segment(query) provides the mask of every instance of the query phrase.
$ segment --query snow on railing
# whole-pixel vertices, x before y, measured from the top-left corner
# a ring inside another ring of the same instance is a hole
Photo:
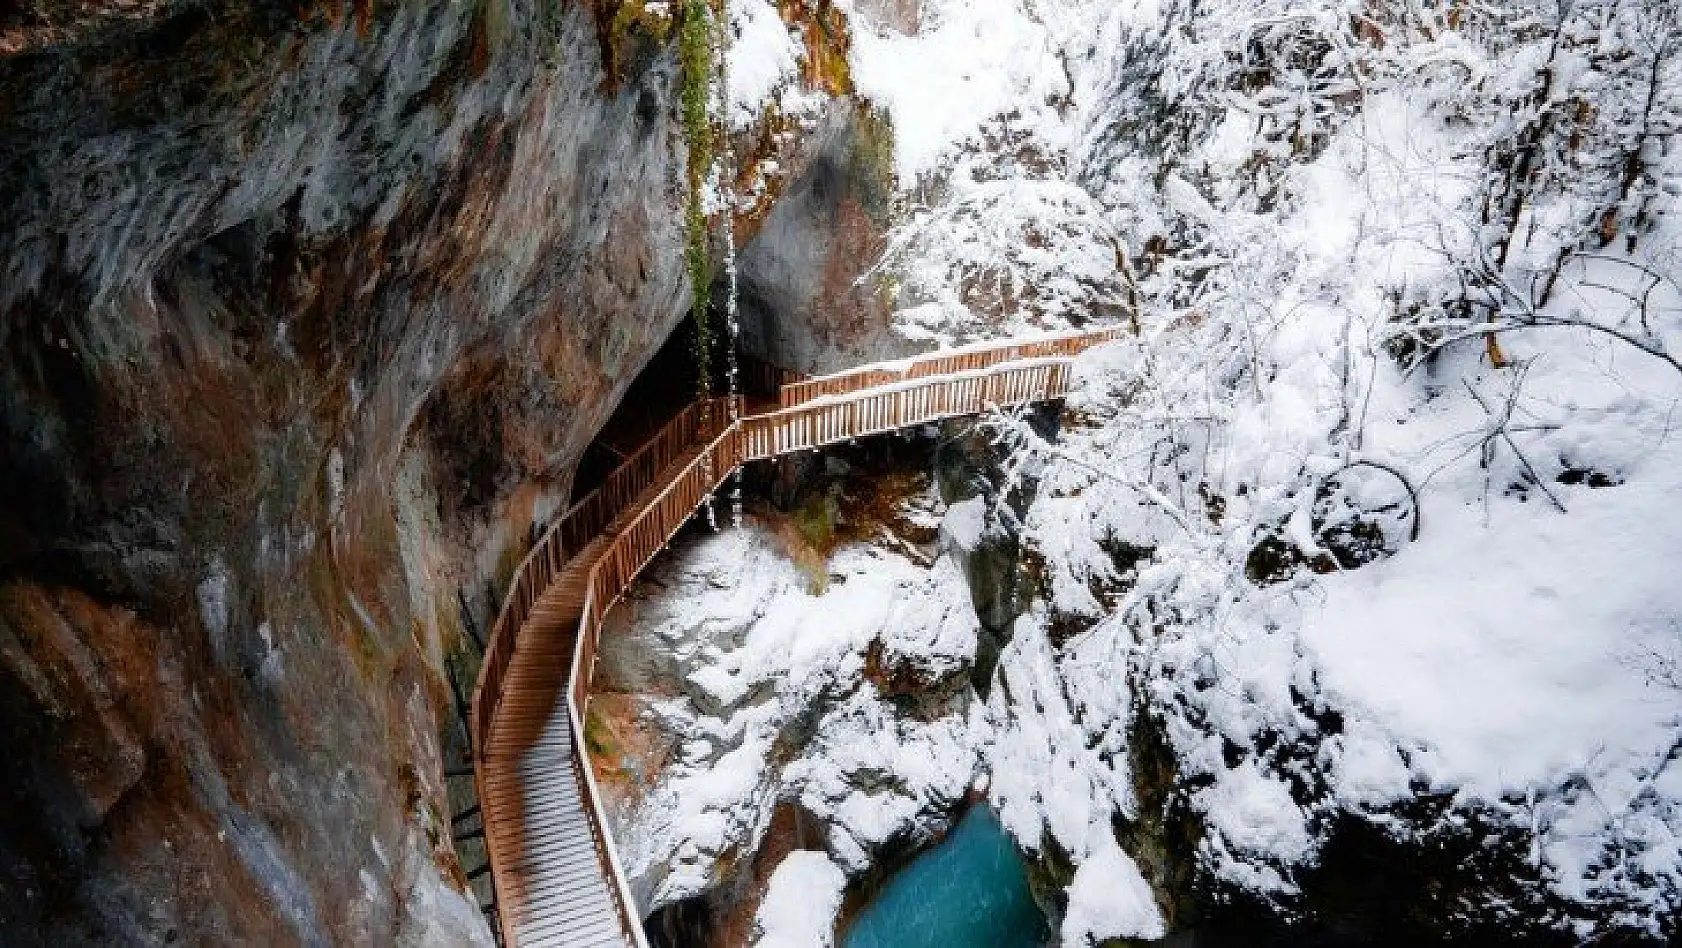
[[[1087,349],[1128,335],[1131,331],[1121,326],[1062,333],[1035,339],[1005,343],[989,342],[943,350],[904,359],[861,366],[834,374],[789,382],[778,389],[782,408],[793,407],[824,396],[855,392],[908,380],[977,371],[1007,362],[1058,356],[1076,356]]]

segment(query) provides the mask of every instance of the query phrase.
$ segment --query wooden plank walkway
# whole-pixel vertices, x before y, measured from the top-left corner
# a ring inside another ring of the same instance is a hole
[[[590,566],[609,543],[605,535],[581,551],[532,608],[513,654],[505,685],[507,693],[491,728],[491,736],[478,764],[487,839],[490,844],[505,937],[512,945],[625,946],[622,918],[596,855],[596,836],[584,806],[572,724],[563,699],[578,619],[582,613]]]
[[[1106,329],[1027,342],[1004,343],[862,368],[824,378],[799,380],[765,368],[780,385],[779,400],[750,415],[743,400],[713,399],[690,406],[622,464],[601,487],[560,516],[517,569],[494,628],[471,703],[475,773],[503,942],[509,946],[646,946],[645,936],[605,819],[582,732],[602,620],[643,569],[737,468],[745,463],[934,421],[1060,397],[1068,392],[1072,356],[1123,333]]]

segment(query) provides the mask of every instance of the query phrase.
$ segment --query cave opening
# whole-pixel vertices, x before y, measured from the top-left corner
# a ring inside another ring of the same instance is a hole
[[[678,325],[629,386],[614,412],[585,451],[573,480],[572,497],[575,502],[599,487],[618,466],[645,444],[698,396],[700,378],[697,354],[697,329],[693,318],[686,318]],[[751,353],[750,340],[747,345],[738,344],[736,357],[739,369],[736,391],[745,398],[750,413],[767,410],[777,402],[777,386],[789,376]],[[710,391],[717,397],[731,391],[728,370],[732,341],[725,329],[726,316],[721,306],[714,306],[710,316]],[[722,283],[714,287],[713,299],[721,300],[726,289]]]

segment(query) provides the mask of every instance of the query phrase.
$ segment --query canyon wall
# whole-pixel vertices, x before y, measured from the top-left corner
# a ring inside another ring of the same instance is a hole
[[[450,677],[469,690],[476,653],[464,615],[482,625],[533,527],[565,499],[575,462],[634,375],[683,316],[689,294],[681,269],[682,141],[673,106],[676,66],[657,25],[578,5],[488,1],[345,8],[284,3],[44,7],[0,11],[0,682],[0,735],[8,760],[0,798],[0,942],[10,945],[100,943],[431,944],[489,943],[452,846],[444,761],[461,759]]]

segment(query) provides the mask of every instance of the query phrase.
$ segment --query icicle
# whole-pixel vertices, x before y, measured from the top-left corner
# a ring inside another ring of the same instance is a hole
[[[739,365],[737,350],[739,331],[734,229],[733,163],[730,149],[728,113],[729,102],[727,57],[729,44],[729,0],[717,0],[717,5],[706,4],[713,26],[709,42],[715,66],[711,81],[711,122],[716,125],[711,165],[707,170],[707,212],[721,211],[725,248],[725,266],[727,277],[726,322],[726,424],[733,425],[740,419],[737,405]],[[739,526],[741,522],[740,472],[731,475],[731,526]],[[714,504],[717,498],[710,494],[703,503],[709,528],[716,532],[719,528]],[[710,463],[703,459],[703,474],[711,481]]]
[[[725,247],[727,360],[727,400],[728,421],[733,424],[740,420],[737,399],[739,392],[739,364],[738,349],[740,336],[738,282],[734,220],[737,202],[733,187],[736,173],[730,133],[730,80],[728,62],[730,39],[729,0],[721,0],[717,37],[717,113],[720,125],[719,146],[716,152],[720,200],[723,207],[723,227]],[[738,470],[731,478],[731,526],[739,528],[742,522],[741,474]]]

